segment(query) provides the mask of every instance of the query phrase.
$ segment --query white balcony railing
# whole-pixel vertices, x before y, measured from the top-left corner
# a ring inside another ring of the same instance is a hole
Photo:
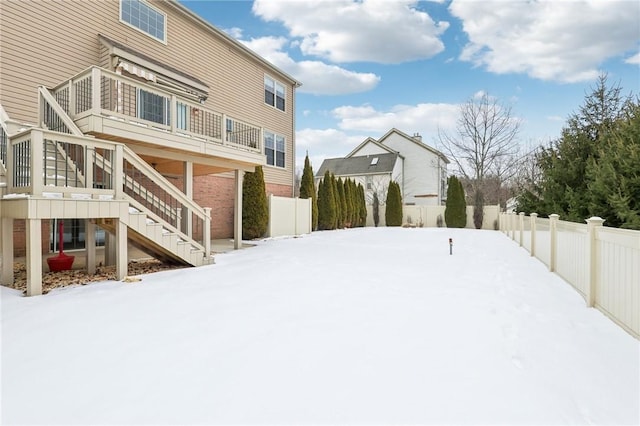
[[[259,153],[263,152],[261,127],[206,108],[199,104],[154,85],[150,85],[95,66],[84,71],[52,90],[56,100],[73,120],[78,120],[90,115],[100,115],[136,125],[179,136],[191,138],[205,142]]]

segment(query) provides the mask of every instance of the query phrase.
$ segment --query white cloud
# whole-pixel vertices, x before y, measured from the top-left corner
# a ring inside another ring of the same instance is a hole
[[[296,132],[296,168],[301,170],[304,165],[304,160],[308,151],[310,161],[314,170],[314,173],[318,171],[323,161],[328,158],[334,158],[343,157],[349,153],[367,137],[362,135],[349,135],[342,130],[328,128],[330,129],[304,129]]]
[[[474,92],[473,98],[474,100],[478,100],[483,98],[484,96],[488,95],[486,91],[482,90],[480,90],[475,93]]]
[[[423,142],[435,147],[438,128],[449,131],[454,127],[459,111],[459,104],[420,104],[416,105],[397,105],[386,111],[379,111],[369,105],[357,106],[344,106],[336,108],[331,112],[338,121],[339,129],[304,129],[296,132],[297,168],[301,168],[304,164],[305,155],[307,150],[315,172],[326,158],[344,157],[368,137],[378,138],[394,127],[409,134],[420,133],[423,137]]]
[[[359,106],[342,106],[333,110],[333,114],[339,121],[339,127],[344,130],[367,132],[374,132],[368,136],[377,137],[394,127],[409,134],[417,132],[422,134],[426,143],[437,135],[438,129],[451,129],[455,124],[459,111],[459,104],[424,104],[413,105],[397,105],[386,111],[379,111],[369,105]]]
[[[232,27],[234,28],[224,29],[225,34],[226,33],[236,39],[241,39],[243,35],[243,31],[242,29],[237,27]]]
[[[300,49],[304,54],[317,56],[336,63],[356,62],[399,63],[432,57],[445,49],[439,37],[450,25],[446,22],[434,22],[428,14],[415,8],[416,0],[372,0],[296,1],[254,0],[253,13],[267,21],[280,21],[289,30],[291,37],[301,38]]]
[[[304,93],[327,95],[336,95],[363,92],[373,89],[380,82],[380,77],[372,73],[359,73],[318,61],[305,61],[295,62],[284,49],[288,41],[283,37],[263,37],[252,39],[248,41],[240,40],[245,45],[272,63],[292,76],[303,84],[297,91]]]
[[[536,79],[565,82],[592,81],[599,73],[598,67],[606,59],[622,55],[638,44],[639,8],[635,1],[534,1],[522,2],[453,0],[449,7],[451,14],[463,20],[463,28],[469,38],[460,58],[495,73],[524,73]]]
[[[305,152],[322,146],[322,151],[338,153],[334,156],[343,156],[365,139],[366,136],[355,135],[357,136],[349,135],[342,130],[334,129],[311,129],[307,128],[296,132],[296,149],[301,152]]]
[[[630,57],[625,60],[625,63],[632,64],[640,65],[640,52]]]

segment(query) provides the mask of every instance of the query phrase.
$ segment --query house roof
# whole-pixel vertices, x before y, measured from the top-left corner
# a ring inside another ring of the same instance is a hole
[[[392,128],[384,135],[378,140],[380,144],[384,144],[384,140],[389,137],[393,132],[399,135],[425,149],[435,154],[441,158],[446,164],[450,163],[449,159],[440,151],[422,142],[422,138],[417,135],[415,135],[419,137],[414,137],[407,134],[395,128]]]
[[[400,156],[396,153],[386,153],[373,155],[342,158],[325,159],[315,176],[322,177],[325,173],[328,170],[336,176],[356,176],[391,173],[393,170],[397,160]]]
[[[395,128],[392,128],[379,139],[377,140],[373,138],[369,137],[366,139],[350,152],[346,157],[350,157],[357,153],[362,147],[368,144],[373,144],[389,152],[397,152],[383,143],[391,134],[395,133],[401,136],[407,140],[427,150],[440,157],[446,164],[450,163],[449,159],[441,152],[434,148],[422,142],[421,137],[411,136]]]
[[[352,156],[357,153],[357,151],[367,144],[371,143],[386,151],[390,153],[397,153],[397,152],[370,137],[366,139],[353,150],[345,157],[352,157]]]

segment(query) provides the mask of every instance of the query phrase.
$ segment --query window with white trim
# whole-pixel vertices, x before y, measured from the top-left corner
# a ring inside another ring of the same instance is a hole
[[[120,0],[120,20],[125,23],[146,34],[166,44],[166,24],[167,18],[164,13],[142,0]]]
[[[285,94],[286,96],[285,86],[274,79],[265,75],[264,79],[265,97],[265,103],[278,109],[285,112]]]
[[[273,166],[284,168],[285,166],[285,137],[275,133],[264,131],[264,142],[266,159],[267,164]]]
[[[170,98],[165,97],[142,89],[137,89],[137,101],[138,117],[142,119],[165,125],[170,125]]]

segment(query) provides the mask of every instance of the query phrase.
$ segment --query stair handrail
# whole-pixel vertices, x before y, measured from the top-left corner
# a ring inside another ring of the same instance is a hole
[[[39,99],[43,100],[53,108],[68,129],[70,134],[78,136],[84,136],[83,132],[77,127],[75,123],[68,115],[45,86],[38,86],[38,91],[40,96]],[[39,107],[39,123],[41,127],[45,127],[42,114],[44,105],[40,104]]]
[[[206,228],[206,224],[210,223],[210,215],[206,209],[196,203],[172,184],[161,174],[141,158],[132,150],[128,146],[123,146],[123,161],[126,161],[143,172],[146,178],[151,180],[175,199],[188,210],[202,220],[203,224],[203,240],[204,246],[208,246],[206,239],[207,232]],[[193,237],[170,225],[173,231],[176,231],[188,241],[193,242],[201,246]],[[159,216],[155,215],[163,223],[167,223],[166,220],[160,218]],[[146,213],[150,210],[140,204]],[[125,185],[127,179],[123,179],[123,185]],[[128,200],[133,198],[127,195]]]
[[[50,92],[45,86],[38,86],[39,98],[39,114],[40,112],[39,122],[40,126],[45,127],[44,118],[44,109],[45,105],[49,105],[63,122],[69,131],[70,134],[77,136],[85,136]],[[55,146],[58,155],[65,159],[67,167],[76,172],[80,181],[84,185],[85,181],[83,172],[64,150],[62,148],[58,143]]]

